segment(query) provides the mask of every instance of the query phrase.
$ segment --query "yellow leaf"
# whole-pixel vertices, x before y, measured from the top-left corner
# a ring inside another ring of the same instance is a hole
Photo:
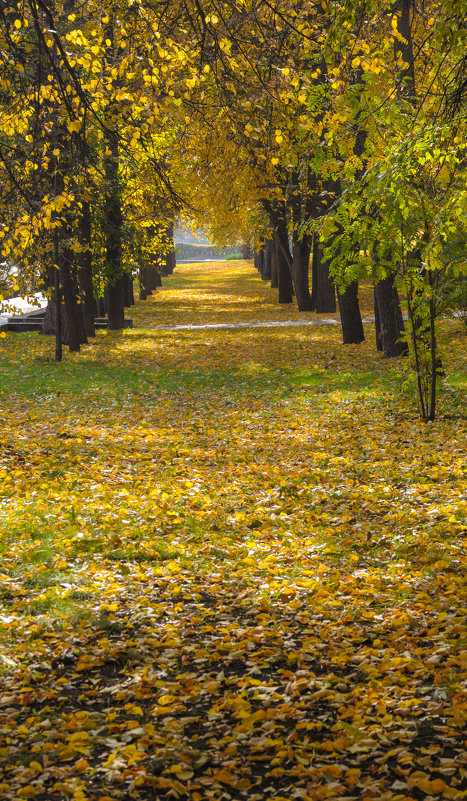
[[[167,706],[177,701],[177,697],[167,694],[163,694],[158,700],[158,704],[161,706]]]
[[[16,795],[20,798],[33,798],[36,794],[36,788],[32,785],[27,785],[17,790]]]
[[[445,790],[447,786],[445,782],[441,779],[437,778],[438,779],[434,779],[430,782],[431,786],[431,793],[441,793]]]
[[[214,772],[212,777],[214,780],[225,784],[232,785],[235,780],[235,778],[231,772],[224,768]]]

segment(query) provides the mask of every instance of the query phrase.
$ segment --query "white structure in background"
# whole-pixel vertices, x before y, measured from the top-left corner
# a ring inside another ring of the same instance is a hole
[[[7,328],[9,319],[14,316],[20,316],[46,308],[47,304],[47,298],[41,293],[37,292],[32,294],[28,298],[14,297],[0,302],[0,330]]]

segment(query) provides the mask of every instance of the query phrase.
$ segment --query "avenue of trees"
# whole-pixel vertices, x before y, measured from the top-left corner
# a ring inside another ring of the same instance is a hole
[[[437,375],[442,368],[436,342],[436,320],[442,312],[465,304],[467,193],[465,181],[467,65],[467,0],[398,0],[394,2],[314,2],[307,0],[23,0],[0,3],[0,249],[2,261],[19,265],[23,292],[46,287],[50,299],[45,328],[55,335],[57,361],[64,341],[74,351],[94,333],[94,318],[107,313],[109,329],[124,327],[124,308],[133,302],[133,278],[143,300],[173,268],[173,224],[181,214],[207,230],[218,246],[249,243],[262,276],[277,288],[279,303],[297,303],[299,311],[333,312],[339,305],[344,343],[359,343],[364,337],[358,299],[358,280],[364,278],[374,282],[377,347],[388,357],[410,352],[416,372],[422,418],[434,419]],[[399,299],[409,311],[406,331]]]

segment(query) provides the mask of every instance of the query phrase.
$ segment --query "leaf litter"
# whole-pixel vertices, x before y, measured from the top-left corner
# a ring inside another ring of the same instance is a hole
[[[444,412],[434,425],[424,426],[411,411],[403,387],[402,362],[382,362],[370,341],[359,347],[342,348],[337,330],[316,328],[219,331],[153,331],[150,325],[178,321],[177,308],[183,309],[183,322],[226,320],[221,288],[245,319],[270,320],[277,314],[273,294],[246,265],[180,267],[161,292],[134,310],[135,330],[103,336],[57,370],[45,361],[51,342],[34,334],[3,340],[5,373],[15,377],[2,394],[1,484],[0,731],[0,798],[70,799],[77,801],[168,798],[273,800],[368,799],[398,801],[466,798],[466,656],[464,423],[458,411],[457,384],[443,396]],[[444,333],[453,374],[462,369],[462,336],[449,320]],[[198,289],[183,290],[185,272]],[[283,319],[296,319],[295,310],[280,310]]]

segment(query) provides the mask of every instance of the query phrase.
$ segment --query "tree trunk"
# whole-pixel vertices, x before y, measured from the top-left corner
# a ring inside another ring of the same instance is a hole
[[[146,300],[148,296],[147,285],[147,269],[143,266],[140,265],[139,270],[139,300],[141,301]]]
[[[123,275],[112,284],[108,284],[108,299],[109,303],[108,310],[108,326],[109,330],[119,330],[124,328],[124,284]]]
[[[346,287],[344,293],[338,292],[338,298],[344,344],[358,344],[365,339],[358,298],[358,282],[354,281]]]
[[[329,264],[324,258],[322,248],[320,247],[318,235],[315,235],[313,245],[313,260],[312,277],[313,281],[312,288],[312,308],[318,313],[334,313],[336,310],[336,299],[335,286],[333,281],[329,274]]]
[[[154,256],[152,260],[151,266],[148,273],[148,295],[150,291],[157,289],[157,274],[158,274],[156,265],[154,266],[157,260],[157,256]]]
[[[287,227],[287,210],[284,202],[273,202],[263,199],[262,204],[269,217],[273,233],[273,238],[276,248],[278,281],[279,287],[279,304],[293,302],[293,287],[291,271],[292,267],[292,260],[289,247],[289,241]]]
[[[270,240],[266,240],[264,244],[263,257],[263,266],[262,279],[266,281],[270,281],[271,279],[272,268],[271,259],[271,244]]]
[[[265,257],[264,250],[264,242],[260,242],[259,247],[257,254],[257,268],[260,274],[262,280],[264,280]]]
[[[280,304],[293,303],[293,286],[290,267],[290,256],[287,232],[285,229],[276,231],[274,235],[276,245],[277,263],[278,267],[279,301]]]
[[[167,275],[171,275],[175,267],[175,257],[174,234],[174,224],[172,223],[168,226],[167,231],[168,245],[170,249],[167,253],[166,260],[166,271]]]
[[[294,171],[291,176],[292,189],[288,203],[292,219],[292,258],[291,271],[293,286],[299,311],[308,311],[312,310],[309,283],[310,237],[300,237],[299,231],[301,223],[303,222],[304,202],[300,185],[299,173]]]
[[[123,220],[120,185],[119,137],[118,126],[122,110],[115,99],[109,102],[104,115],[105,128],[104,153],[105,189],[104,222],[106,255],[105,272],[107,280],[108,313],[108,329],[113,330],[123,329],[124,325],[124,292],[122,254]],[[109,73],[113,69],[116,57],[114,46],[114,27],[116,22],[112,14],[104,29],[106,43],[105,58],[105,65]]]
[[[416,88],[413,47],[411,29],[410,11],[414,0],[397,0],[393,7],[393,13],[399,12],[397,20],[397,29],[402,39],[394,37],[394,54],[396,66],[400,57],[407,66],[398,70],[397,82],[396,87],[399,100],[403,98],[413,105],[416,103]]]
[[[95,326],[94,321],[96,314],[96,304],[94,296],[92,265],[92,245],[91,241],[92,229],[92,221],[90,205],[89,201],[83,201],[83,205],[79,222],[79,235],[81,250],[79,256],[79,268],[78,273],[81,295],[85,332],[88,337],[95,337]]]
[[[389,275],[377,283],[374,288],[375,306],[375,317],[377,316],[382,349],[384,356],[388,358],[401,356],[407,354],[407,343],[404,341],[399,341],[404,334],[405,329],[397,290],[394,285],[394,275]]]
[[[108,280],[108,326],[111,331],[124,328],[124,303],[122,253],[122,238],[123,218],[121,206],[119,179],[119,160],[118,137],[117,131],[108,131],[106,145],[111,154],[105,158],[106,188],[105,212],[106,250],[106,272]]]
[[[167,254],[165,253],[161,253],[158,260],[159,262],[159,273],[161,277],[165,277],[169,274],[168,269],[168,263]]]
[[[69,346],[71,352],[80,350],[80,345],[87,342],[83,318],[81,312],[82,305],[78,305],[77,288],[72,274],[71,261],[74,254],[69,249],[65,249],[58,256],[61,294],[63,301],[60,305],[60,312],[57,316],[57,306],[56,302],[57,282],[56,282],[47,306],[46,313],[42,325],[42,333],[49,335],[55,335],[57,331],[57,317],[59,317],[61,332],[61,343]]]
[[[383,348],[381,328],[381,322],[380,322],[378,306],[375,289],[375,287],[373,291],[374,297],[374,306],[375,328],[376,350],[383,353]]]
[[[106,316],[106,310],[104,298],[105,297],[101,296],[97,298],[97,307],[98,317],[102,318]]]
[[[65,247],[59,257],[60,274],[65,312],[65,316],[67,332],[67,343],[70,351],[79,351],[80,345],[87,342],[83,316],[81,310],[81,305],[78,305],[78,295],[77,286],[74,279],[73,270],[74,253],[69,247]]]
[[[305,239],[297,240],[293,243],[292,262],[292,277],[293,285],[299,311],[312,311],[312,306],[309,288],[309,273],[310,249],[310,243]]]
[[[132,278],[128,272],[124,272],[122,277],[123,281],[124,303],[124,307],[128,308],[134,305],[133,292],[133,282]]]
[[[279,268],[278,261],[277,244],[274,238],[271,241],[271,288],[277,289],[279,286]]]

